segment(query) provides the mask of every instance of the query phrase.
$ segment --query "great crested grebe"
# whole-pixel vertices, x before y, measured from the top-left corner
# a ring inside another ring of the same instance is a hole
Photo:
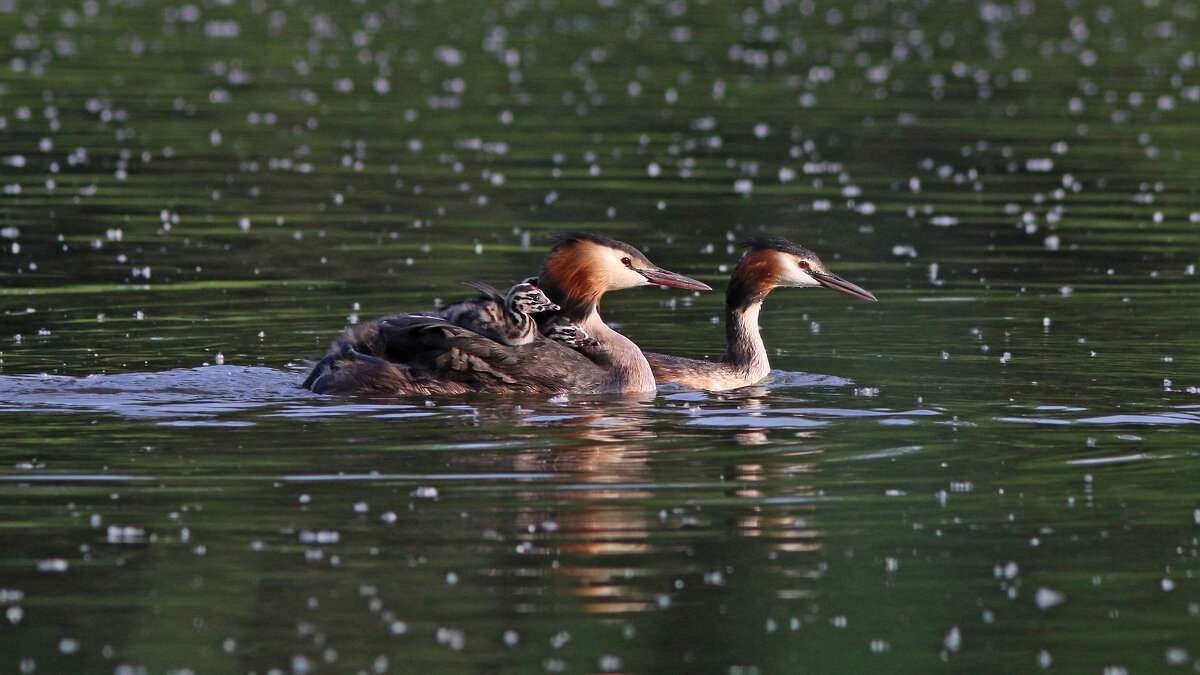
[[[480,291],[481,295],[451,305],[429,315],[443,318],[456,325],[473,331],[509,346],[528,344],[534,340],[539,332],[538,324],[531,315],[561,309],[536,284],[537,278],[528,278],[512,286],[506,295],[489,285],[475,280],[462,282]]]
[[[659,268],[628,244],[594,234],[569,233],[558,236],[542,265],[538,285],[561,310],[542,314],[542,324],[563,319],[575,323],[597,343],[575,349],[540,335],[527,344],[508,346],[439,317],[426,314],[395,315],[344,330],[302,384],[317,393],[363,393],[383,395],[432,394],[460,394],[478,392],[541,393],[623,393],[655,391],[655,381],[649,363],[632,341],[607,326],[598,313],[598,302],[605,292],[655,284],[691,290],[712,290],[702,282]]]
[[[770,291],[779,287],[823,287],[866,300],[876,301],[875,295],[833,274],[812,251],[783,238],[754,238],[740,244],[749,249],[732,272],[726,294],[725,323],[727,346],[720,360],[716,362],[645,352],[657,382],[679,384],[697,389],[722,390],[751,385],[762,381],[770,372],[768,356],[758,328],[758,320],[763,301]]]

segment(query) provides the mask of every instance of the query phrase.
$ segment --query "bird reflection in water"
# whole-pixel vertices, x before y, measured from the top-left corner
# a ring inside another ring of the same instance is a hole
[[[736,460],[717,475],[696,473],[685,439],[662,439],[654,430],[655,409],[636,403],[616,411],[608,404],[580,411],[578,406],[554,419],[537,411],[525,417],[533,425],[555,424],[556,435],[569,437],[577,443],[504,455],[512,472],[554,476],[552,484],[536,479],[510,496],[517,502],[509,531],[517,552],[527,560],[517,574],[561,581],[524,585],[514,603],[522,612],[562,611],[564,605],[589,614],[623,614],[659,611],[742,578],[769,573],[795,581],[776,584],[775,596],[781,600],[813,598],[812,582],[822,577],[822,530],[814,524],[821,496],[808,477],[818,471],[815,430],[748,428],[728,432],[732,443],[745,450],[746,461]],[[736,404],[741,415],[769,414],[766,390],[725,393],[720,400]],[[794,435],[796,443],[783,442],[784,452],[762,452],[772,445],[780,446],[779,432]],[[500,565],[493,574],[513,574],[513,569]]]

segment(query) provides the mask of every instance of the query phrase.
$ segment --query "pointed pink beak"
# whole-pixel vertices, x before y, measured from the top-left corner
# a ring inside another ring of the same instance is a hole
[[[809,274],[822,286],[828,289],[840,292],[862,299],[873,301],[877,301],[876,297],[871,293],[853,283],[849,282],[834,274],[827,274],[810,271]]]
[[[710,286],[700,281],[660,268],[645,269],[636,268],[634,269],[652,283],[670,287],[692,290],[712,290]]]

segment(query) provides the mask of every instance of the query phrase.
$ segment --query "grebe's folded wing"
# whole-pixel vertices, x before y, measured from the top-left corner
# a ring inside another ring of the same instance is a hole
[[[539,336],[529,344],[510,346],[439,318],[415,315],[387,317],[379,322],[379,343],[385,348],[380,357],[407,366],[422,379],[453,381],[475,391],[517,391],[550,393],[595,390],[605,379],[604,371],[585,356],[557,342]]]

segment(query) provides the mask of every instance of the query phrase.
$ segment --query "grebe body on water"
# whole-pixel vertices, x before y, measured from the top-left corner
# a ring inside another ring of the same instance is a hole
[[[711,290],[706,284],[655,266],[638,250],[622,242],[594,234],[570,233],[559,236],[542,264],[538,286],[561,310],[539,314],[542,327],[564,319],[578,326],[595,342],[575,349],[539,334],[526,344],[507,345],[440,317],[422,313],[395,315],[347,329],[334,341],[326,356],[317,363],[302,386],[319,393],[361,393],[382,395],[490,393],[614,393],[654,391],[655,379],[648,362],[634,342],[607,326],[598,313],[598,303],[605,292],[653,284],[696,290]]]
[[[749,250],[734,269],[727,288],[725,312],[726,350],[718,361],[714,362],[643,351],[658,382],[677,384],[697,389],[724,390],[755,384],[762,381],[770,372],[769,359],[757,324],[763,301],[771,290],[781,287],[823,287],[866,300],[876,301],[875,295],[833,274],[812,251],[783,238],[755,238],[741,244]]]

